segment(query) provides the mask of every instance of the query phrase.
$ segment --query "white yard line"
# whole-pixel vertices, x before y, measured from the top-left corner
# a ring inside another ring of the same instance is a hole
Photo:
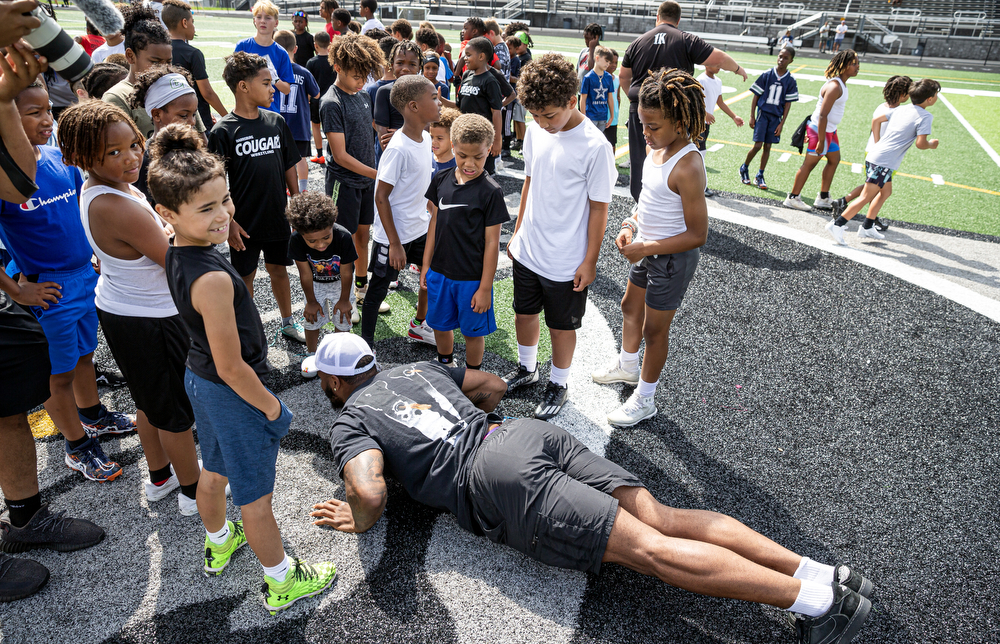
[[[1000,156],[960,113],[942,93],[938,96],[944,104],[980,145],[991,159],[1000,167]]]

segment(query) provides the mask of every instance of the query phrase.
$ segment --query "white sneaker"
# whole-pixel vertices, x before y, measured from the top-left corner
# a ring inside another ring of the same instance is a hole
[[[812,208],[802,200],[800,195],[793,198],[788,196],[783,202],[783,205],[786,207],[795,209],[803,211],[808,211]]]
[[[225,490],[225,495],[230,498],[232,494],[231,491],[231,487],[228,481]],[[199,458],[198,461],[199,470],[204,469],[203,460]],[[172,463],[170,466],[171,468],[172,476],[176,477]]]
[[[841,245],[848,246],[844,237],[844,228],[836,225],[835,220],[830,220],[825,227],[825,228],[837,243]]]
[[[592,372],[592,379],[595,383],[604,384],[622,383],[635,385],[639,383],[640,371],[638,368],[634,371],[630,371],[621,367],[620,360],[616,358],[613,362],[606,367]]]
[[[300,371],[302,378],[311,379],[318,376],[318,370],[316,366],[316,361],[315,354],[312,354],[305,357],[302,361],[300,367]]]
[[[384,300],[383,300],[379,308],[379,314],[387,314],[391,312],[391,308],[389,304]]]
[[[179,513],[184,516],[192,516],[199,513],[198,512],[197,504],[195,499],[191,499],[179,492],[177,497]]]
[[[626,156],[623,161],[619,163],[619,167],[626,168],[630,168],[630,156]]]
[[[881,233],[877,231],[874,227],[867,229],[863,227],[858,229],[858,237],[860,238],[881,239],[885,239],[885,236]]]
[[[822,198],[821,196],[817,195],[816,199],[814,200],[813,207],[820,209],[824,209],[829,210],[833,208],[833,201],[829,198]]]
[[[390,290],[394,290],[398,288],[399,284],[398,280],[393,280],[395,281],[390,282],[389,287]]]
[[[652,396],[646,397],[641,397],[635,391],[622,406],[608,415],[607,419],[610,424],[619,427],[630,427],[645,419],[652,417],[657,413],[657,409],[654,403]]]
[[[500,157],[497,157],[495,161],[495,171],[498,173],[503,171],[504,169],[504,163]]]
[[[361,322],[361,314],[356,303],[352,308],[351,321],[353,326]]]
[[[152,483],[148,478],[144,483],[145,495],[150,502],[158,501],[166,497],[173,491],[178,489],[180,485],[178,479],[172,472],[170,477],[163,484],[158,486]]]
[[[411,320],[409,325],[408,336],[412,339],[428,344],[436,346],[436,342],[433,329],[432,329],[427,325],[426,320],[418,325]]]
[[[355,286],[355,299],[358,304],[364,303],[363,302],[367,292],[367,284],[363,287],[359,287]]]

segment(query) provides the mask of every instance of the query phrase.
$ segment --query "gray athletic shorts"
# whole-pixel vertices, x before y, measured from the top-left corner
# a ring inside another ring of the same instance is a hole
[[[632,266],[629,273],[629,281],[641,288],[645,289],[645,303],[649,308],[660,311],[669,311],[678,309],[694,274],[700,257],[700,249],[696,248],[682,253],[648,256],[638,263]]]
[[[476,454],[469,480],[469,494],[473,507],[473,519],[492,542],[505,544],[547,565],[598,573],[616,515],[619,502],[610,495],[618,486],[644,487],[638,478],[614,463],[593,453],[563,429],[543,421],[532,419],[520,419],[504,423],[486,438]]]
[[[526,118],[526,110],[523,106],[519,101],[515,100],[511,105],[512,113],[512,117],[514,122],[520,122],[524,123]]]

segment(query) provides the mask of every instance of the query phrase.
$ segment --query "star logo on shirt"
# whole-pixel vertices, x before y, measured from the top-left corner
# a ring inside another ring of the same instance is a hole
[[[604,84],[599,84],[595,91],[595,101],[602,102],[606,102],[606,95],[609,90],[602,85]]]

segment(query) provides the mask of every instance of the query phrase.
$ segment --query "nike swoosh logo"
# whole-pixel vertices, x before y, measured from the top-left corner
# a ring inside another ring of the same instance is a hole
[[[438,209],[445,210],[453,208],[464,207],[468,207],[468,204],[446,204],[442,201]]]

